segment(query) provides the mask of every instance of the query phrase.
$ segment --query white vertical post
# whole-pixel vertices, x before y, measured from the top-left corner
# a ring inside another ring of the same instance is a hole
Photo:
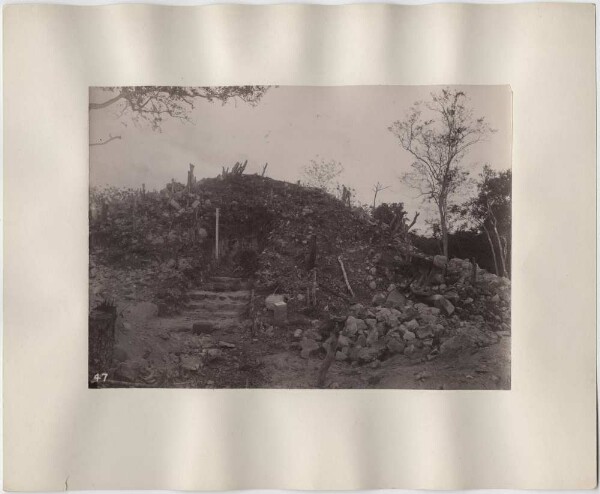
[[[218,261],[219,255],[219,215],[220,209],[216,207],[216,220],[215,239],[215,243],[216,241],[215,248],[215,256]]]

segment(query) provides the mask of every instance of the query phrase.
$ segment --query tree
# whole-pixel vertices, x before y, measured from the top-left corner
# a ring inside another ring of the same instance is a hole
[[[379,182],[377,182],[373,189],[374,194],[373,202],[373,206],[374,210],[376,206],[376,200],[378,193],[389,188],[389,186],[385,186]]]
[[[511,201],[512,174],[510,170],[498,172],[493,170],[488,166],[484,166],[477,187],[478,192],[476,197],[465,203],[462,208],[461,212],[469,217],[486,235],[494,263],[496,274],[503,276],[510,276],[510,258],[511,210],[512,206]]]
[[[493,132],[483,117],[475,119],[472,110],[468,105],[468,99],[465,93],[457,90],[444,89],[437,93],[431,93],[431,102],[416,102],[409,110],[405,120],[395,122],[387,129],[399,139],[401,146],[413,157],[412,170],[402,178],[408,185],[418,190],[423,198],[435,203],[438,210],[443,254],[448,257],[448,215],[452,197],[466,182],[469,172],[464,169],[462,162],[469,149],[474,145],[486,138],[489,133]]]
[[[393,203],[391,204],[383,203],[373,210],[373,218],[383,224],[387,225],[389,233],[393,237],[399,237],[403,243],[403,248],[409,257],[412,243],[409,234],[410,231],[416,223],[420,213],[416,212],[413,218],[409,223],[408,214],[404,209],[403,203]]]
[[[304,166],[303,171],[303,178],[301,181],[302,185],[309,187],[314,187],[329,193],[332,193],[335,187],[334,181],[344,170],[342,164],[334,160],[326,161],[313,159],[309,164]]]
[[[394,225],[398,220],[404,218],[407,213],[404,209],[404,203],[383,203],[373,209],[373,219],[390,227]]]
[[[89,102],[89,111],[95,111],[110,107],[116,108],[119,116],[129,115],[132,120],[137,123],[147,123],[154,131],[160,131],[162,122],[166,118],[173,118],[185,121],[190,121],[190,114],[199,100],[204,100],[209,102],[220,101],[224,104],[231,99],[236,99],[252,105],[257,104],[268,89],[267,86],[184,87],[174,86],[132,86],[130,87],[111,87],[103,88],[108,94],[108,98],[101,102]],[[120,136],[111,137],[89,145],[101,145],[120,138]]]

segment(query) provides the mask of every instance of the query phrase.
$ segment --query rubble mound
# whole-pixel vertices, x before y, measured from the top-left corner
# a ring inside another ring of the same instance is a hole
[[[360,207],[354,207],[321,190],[256,175],[228,174],[183,185],[173,181],[160,191],[116,190],[92,191],[90,217],[90,304],[92,308],[106,298],[153,300],[161,315],[192,302],[189,294],[208,290],[206,282],[231,275],[251,280],[250,326],[266,338],[273,338],[273,325],[282,327],[275,337],[304,358],[331,356],[337,361],[377,367],[381,361],[394,357],[425,361],[449,357],[493,344],[510,335],[510,281],[474,267],[471,261],[426,255],[411,246],[408,237],[396,235]],[[285,305],[284,315],[301,314],[282,322],[274,319],[274,304]],[[216,244],[219,250],[219,263],[215,262]],[[217,214],[220,227],[217,243]]]
[[[315,265],[317,269],[317,282],[335,293],[347,295],[337,257],[342,255],[351,281],[359,294],[364,291],[357,279],[371,276],[365,273],[358,274],[358,265],[362,264],[372,239],[377,233],[377,228],[362,209],[349,207],[331,195],[320,190],[255,175],[235,175],[200,180],[190,188],[173,181],[159,192],[109,189],[102,191],[92,191],[90,217],[90,250],[92,276],[97,272],[96,265],[107,265],[130,271],[149,271],[159,273],[165,301],[174,303],[187,287],[182,287],[178,294],[176,287],[186,285],[185,277],[199,283],[207,274],[226,274],[256,278],[258,290],[303,291],[309,282],[308,258],[312,241],[316,243]],[[219,264],[214,263],[217,208],[219,212]]]

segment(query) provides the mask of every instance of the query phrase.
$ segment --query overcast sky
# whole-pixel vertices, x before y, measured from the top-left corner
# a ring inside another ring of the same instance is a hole
[[[360,202],[372,203],[374,185],[377,181],[391,187],[378,195],[378,202],[404,202],[409,212],[426,209],[414,191],[401,183],[400,176],[411,168],[412,158],[387,129],[395,120],[403,119],[411,105],[418,100],[427,100],[439,87],[411,86],[342,86],[338,87],[272,87],[255,108],[240,102],[219,103],[199,102],[190,116],[193,123],[165,119],[161,132],[152,131],[148,125],[136,125],[126,116],[119,116],[117,105],[90,112],[90,138],[93,143],[111,134],[123,136],[105,145],[90,147],[90,184],[97,186],[139,187],[145,182],[147,190],[160,189],[173,178],[185,184],[189,162],[194,164],[197,178],[217,176],[223,166],[230,166],[237,161],[249,160],[246,173],[260,172],[265,162],[269,163],[267,175],[273,178],[295,182],[301,178],[302,168],[314,158],[340,161],[345,169],[339,181],[356,189]],[[496,169],[511,168],[511,92],[509,86],[457,86],[468,95],[475,117],[483,116],[497,132],[485,141],[474,146],[463,163],[476,175],[486,162]],[[108,99],[109,93],[93,88],[90,93],[91,102],[100,102]]]

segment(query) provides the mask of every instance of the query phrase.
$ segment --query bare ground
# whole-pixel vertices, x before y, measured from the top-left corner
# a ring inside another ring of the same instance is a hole
[[[189,301],[180,315],[159,316],[155,305],[147,301],[123,300],[117,324],[114,367],[108,370],[109,378],[102,386],[117,387],[252,388],[315,388],[318,374],[325,355],[323,350],[306,359],[301,357],[298,342],[293,335],[296,329],[310,327],[310,319],[300,314],[291,314],[287,327],[259,329],[253,335],[250,320],[245,318],[250,292],[243,280],[216,279],[203,286],[203,290],[189,290]],[[498,343],[484,348],[467,349],[455,356],[441,356],[429,361],[421,357],[393,356],[383,361],[360,365],[335,360],[328,372],[325,387],[347,389],[381,388],[396,389],[510,389],[510,337],[502,337]]]

